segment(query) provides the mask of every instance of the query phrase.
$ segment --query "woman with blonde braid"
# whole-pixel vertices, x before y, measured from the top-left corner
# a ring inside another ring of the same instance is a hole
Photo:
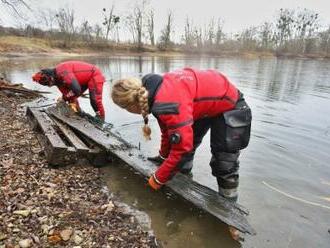
[[[210,162],[212,173],[217,179],[219,190],[219,194],[233,201],[237,200],[239,158],[240,150],[248,146],[250,136],[251,118],[251,111],[239,90],[222,74],[214,70],[198,70],[190,68],[166,73],[162,76],[155,74],[148,74],[140,80],[135,78],[122,79],[115,82],[112,91],[112,99],[116,104],[132,113],[142,114],[145,123],[143,130],[145,137],[149,140],[151,132],[148,126],[148,114],[152,113],[157,119],[162,133],[159,155],[148,159],[160,165],[156,172],[149,178],[149,184],[153,189],[157,190],[178,172],[190,173],[196,148],[200,145],[202,139],[209,129],[211,130],[211,148],[212,158]]]
[[[148,99],[148,93],[146,89],[142,85],[140,80],[135,78],[127,78],[129,79],[120,80],[115,83],[112,90],[112,97],[114,102],[119,106],[123,108],[132,113],[138,114],[142,114],[143,119],[145,124],[143,128],[143,132],[144,136],[147,140],[150,140],[151,129],[148,125],[148,116],[149,112]]]

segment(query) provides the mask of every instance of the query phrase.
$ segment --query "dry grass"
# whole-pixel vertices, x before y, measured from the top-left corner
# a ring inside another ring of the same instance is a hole
[[[160,51],[155,47],[144,45],[140,50],[135,44],[129,43],[117,43],[101,41],[92,43],[88,43],[81,41],[75,41],[71,42],[69,46],[64,44],[63,40],[59,40],[55,39],[51,40],[39,38],[32,38],[16,36],[0,36],[0,53],[7,54],[23,54],[32,54],[36,53],[58,55],[64,54],[67,55],[80,55],[88,53],[89,54],[109,53],[113,54],[114,53],[119,54],[123,53],[136,54],[146,53],[171,56],[172,55],[178,55],[182,53],[176,50],[166,51]]]
[[[31,38],[15,36],[0,36],[0,52],[22,52],[27,53],[44,52],[48,52],[53,49],[49,46],[47,41],[42,39],[35,38]]]

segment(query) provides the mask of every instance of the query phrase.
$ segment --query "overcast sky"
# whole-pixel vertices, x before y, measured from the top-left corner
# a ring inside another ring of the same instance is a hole
[[[194,0],[149,0],[150,4],[155,10],[156,31],[159,31],[164,24],[168,10],[172,10],[174,16],[176,35],[179,36],[183,29],[186,16],[193,18],[195,24],[204,25],[211,17],[222,18],[225,24],[224,26],[225,32],[236,32],[253,25],[257,25],[261,24],[265,21],[274,21],[277,12],[281,8],[307,8],[315,11],[319,13],[321,17],[321,23],[325,25],[330,24],[330,0],[278,0],[274,1],[260,0]],[[25,0],[31,3],[33,9],[40,8],[47,8],[58,9],[59,7],[68,6],[74,9],[79,23],[84,19],[92,23],[101,23],[102,19],[102,7],[110,8],[113,3],[115,6],[115,11],[118,15],[127,13],[134,4],[136,0],[41,0]],[[3,8],[0,12],[3,26],[16,25],[16,20],[3,13],[6,12]]]

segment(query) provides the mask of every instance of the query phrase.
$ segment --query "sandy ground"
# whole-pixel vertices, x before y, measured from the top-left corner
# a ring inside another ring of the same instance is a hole
[[[43,150],[26,120],[24,109],[19,105],[29,99],[8,96],[0,91],[0,223],[0,248],[23,247],[151,247],[157,247],[155,239],[140,227],[133,215],[129,214],[116,204],[104,187],[99,175],[99,170],[85,163],[59,168],[51,168],[44,157]]]

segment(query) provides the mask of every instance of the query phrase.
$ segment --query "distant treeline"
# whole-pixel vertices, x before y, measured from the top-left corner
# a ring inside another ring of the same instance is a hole
[[[169,50],[216,54],[227,53],[258,52],[265,52],[277,54],[302,55],[313,55],[325,57],[330,57],[330,24],[326,26],[321,26],[319,13],[306,9],[280,9],[272,22],[265,22],[259,26],[254,26],[237,33],[229,34],[224,32],[224,21],[219,17],[210,18],[207,25],[195,25],[192,18],[187,17],[184,26],[179,30],[184,30],[179,41],[173,39],[175,16],[169,10],[165,23],[160,33],[156,37],[154,25],[156,16],[154,10],[144,1],[134,6],[127,14],[123,15],[116,13],[114,4],[110,9],[99,10],[103,20],[98,24],[91,25],[87,19],[78,25],[74,10],[67,7],[56,10],[47,9],[38,10],[34,20],[20,28],[8,28],[0,27],[0,35],[15,35],[48,39],[52,46],[66,48],[70,48],[78,45],[84,45],[96,49],[125,44],[129,43],[138,50]]]

